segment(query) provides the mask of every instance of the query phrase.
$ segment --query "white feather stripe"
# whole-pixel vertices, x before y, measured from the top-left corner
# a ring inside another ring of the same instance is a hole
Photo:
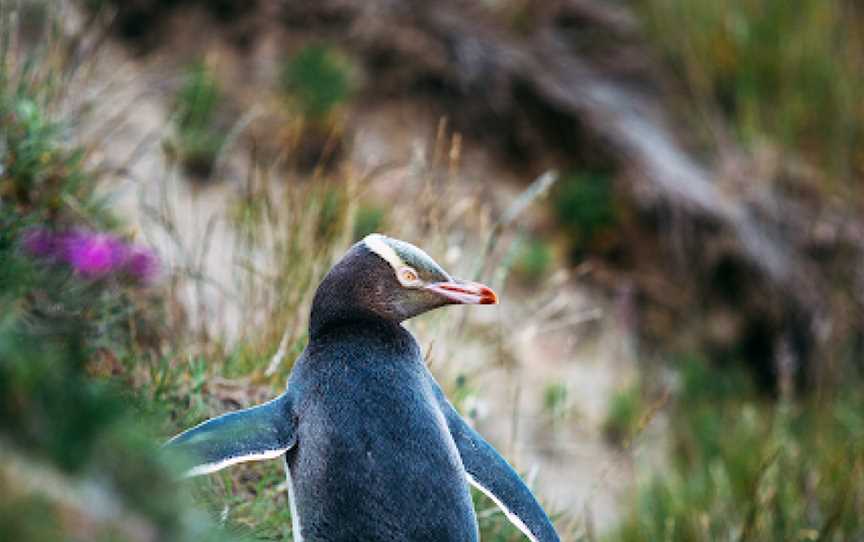
[[[299,514],[297,508],[292,479],[290,470],[286,458],[285,465],[286,479],[288,487],[288,492],[291,516],[292,520],[292,537],[295,542],[303,542],[303,540]]]
[[[363,240],[364,244],[373,252],[389,263],[395,272],[405,265],[402,259],[390,245],[385,241],[385,237],[380,234],[374,233],[366,236]]]
[[[508,520],[524,534],[532,542],[539,542],[536,537],[519,517],[508,509],[499,498],[498,498],[489,490],[483,486],[468,473],[466,472],[467,478],[471,485],[472,485],[483,493],[493,501],[504,513]]]
[[[233,465],[244,462],[264,460],[277,458],[286,453],[288,447],[284,448],[269,450],[243,455],[236,456],[220,461],[198,465],[190,469],[184,474],[184,478],[192,477],[212,473]]]

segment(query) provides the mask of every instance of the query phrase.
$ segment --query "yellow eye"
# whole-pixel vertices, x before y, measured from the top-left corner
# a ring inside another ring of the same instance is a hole
[[[409,267],[405,267],[399,270],[399,278],[403,285],[411,285],[415,284],[419,281],[419,277],[416,271]]]

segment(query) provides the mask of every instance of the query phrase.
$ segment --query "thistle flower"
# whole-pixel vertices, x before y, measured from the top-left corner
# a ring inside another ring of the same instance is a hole
[[[128,256],[128,249],[125,244],[113,235],[101,233],[75,232],[65,238],[63,242],[63,259],[79,274],[88,278],[100,278],[117,271],[122,267]]]
[[[25,234],[22,244],[25,251],[33,256],[59,263],[67,263],[79,276],[89,279],[98,279],[113,275],[124,275],[136,282],[146,284],[152,281],[159,272],[159,260],[150,249],[140,246],[127,244],[115,235],[104,233],[86,231],[54,232],[47,229],[35,229]]]
[[[22,244],[25,251],[31,255],[42,258],[56,258],[58,251],[58,237],[56,233],[44,228],[35,228],[25,233]]]
[[[159,272],[159,261],[155,254],[149,249],[139,246],[134,246],[129,250],[125,264],[126,272],[134,279],[144,284],[150,283]]]

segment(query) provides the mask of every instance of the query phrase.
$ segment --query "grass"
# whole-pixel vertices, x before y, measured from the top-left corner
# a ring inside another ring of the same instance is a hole
[[[303,174],[320,175],[321,171],[332,170],[338,164],[346,142],[345,125],[351,98],[354,90],[351,75],[352,67],[347,57],[334,48],[324,44],[309,44],[283,60],[278,71],[277,89],[285,107],[285,111],[292,119],[290,128],[283,130],[285,151],[294,167]]]
[[[603,425],[604,432],[610,441],[620,446],[628,446],[642,428],[641,424],[646,411],[643,401],[641,389],[637,386],[632,386],[616,391],[610,400],[608,413]]]
[[[564,422],[571,413],[570,396],[569,390],[566,384],[558,383],[550,383],[545,387],[543,395],[543,412],[553,424],[559,424]]]
[[[633,0],[652,39],[659,47],[687,93],[681,101],[688,109],[689,117],[707,133],[716,133],[719,119],[732,126],[735,136],[750,149],[765,144],[780,146],[786,157],[806,160],[828,174],[824,179],[828,187],[851,189],[864,169],[862,149],[864,117],[859,98],[864,92],[864,77],[860,69],[864,47],[864,18],[853,2],[840,1],[804,0],[792,6],[783,0],[736,0],[720,3],[709,0]]]
[[[43,62],[18,62],[9,51],[4,53],[0,61],[0,123],[4,127],[0,136],[0,203],[11,211],[25,215],[30,219],[58,223],[77,217],[104,224],[109,218],[99,210],[101,203],[94,193],[93,183],[89,182],[82,167],[83,149],[68,149],[64,144],[64,126],[52,118],[49,112],[61,83],[59,74],[52,68],[50,52],[42,52]]]
[[[797,402],[767,400],[756,393],[748,375],[729,369],[711,369],[698,359],[691,359],[682,366],[682,387],[666,410],[669,417],[669,467],[660,473],[655,470],[645,473],[620,527],[606,538],[611,541],[662,540],[679,541],[738,540],[770,541],[791,540],[854,540],[864,535],[864,524],[861,520],[861,504],[864,493],[864,412],[858,379],[829,397],[813,397]]]
[[[284,475],[278,461],[242,466],[178,485],[156,450],[165,437],[214,415],[269,399],[281,391],[294,358],[303,350],[312,292],[325,272],[354,239],[384,226],[391,235],[422,240],[425,248],[459,276],[504,282],[496,253],[516,254],[512,271],[540,290],[552,262],[547,244],[529,237],[521,248],[485,251],[483,245],[495,226],[479,195],[453,192],[454,163],[414,164],[388,209],[366,206],[365,181],[347,168],[281,183],[282,171],[252,163],[242,193],[217,219],[228,225],[227,234],[192,247],[174,217],[186,210],[168,197],[146,212],[152,227],[173,235],[180,254],[208,254],[216,241],[231,249],[224,302],[236,325],[200,302],[215,281],[201,257],[180,258],[161,285],[149,290],[110,280],[89,280],[28,257],[21,244],[26,231],[35,226],[58,228],[85,226],[126,235],[121,219],[110,214],[96,188],[102,179],[87,167],[87,151],[66,144],[76,127],[60,114],[66,67],[51,43],[30,57],[12,45],[7,30],[0,66],[0,341],[0,531],[15,540],[142,540],[148,532],[164,540],[291,539]],[[746,376],[692,359],[674,367],[679,385],[662,414],[668,418],[668,465],[643,475],[620,524],[599,538],[611,540],[851,540],[863,538],[864,406],[857,377],[825,396],[773,403],[755,393]],[[732,12],[745,20],[746,36],[722,37],[734,29],[708,2],[670,4],[655,0],[656,30],[693,79],[695,107],[712,100],[737,119],[741,138],[770,137],[806,154],[851,132],[839,119],[848,108],[849,81],[826,87],[827,66],[848,62],[840,45],[785,53],[782,80],[802,83],[779,94],[769,90],[779,76],[749,56],[751,50],[769,47],[801,17],[814,18],[803,42],[823,44],[829,22],[839,24],[841,38],[854,23],[837,19],[836,7],[804,1],[801,14],[764,11],[776,4],[735,1]],[[442,311],[410,323],[442,384],[468,417],[475,417],[484,369],[511,361],[501,323],[484,326]],[[619,219],[609,176],[599,173],[573,173],[557,187],[554,211],[580,251],[598,251]],[[200,63],[191,68],[177,97],[173,121],[180,152],[211,167],[223,147],[216,121],[223,95],[212,73]],[[284,67],[283,90],[304,114],[319,120],[334,117],[351,94],[345,68],[332,50],[316,47],[304,50]],[[627,388],[613,399],[607,427],[626,442],[637,440],[646,420],[643,390]],[[489,499],[474,492],[483,541],[521,541],[521,536]],[[551,383],[543,397],[544,413],[556,423],[567,421],[571,389]],[[794,94],[820,97],[831,104],[823,120],[796,113]],[[117,505],[108,516],[97,515],[90,487]],[[732,38],[733,62],[727,68],[716,44]],[[680,13],[699,18],[701,26],[684,26]],[[792,61],[813,54],[815,65],[801,66]],[[692,49],[672,47],[684,37],[696,44]],[[674,36],[661,33],[661,24],[681,28]],[[826,139],[809,142],[809,135],[825,129]],[[837,156],[853,152],[844,141]],[[465,360],[462,347],[470,347],[473,360]],[[704,29],[719,29],[720,40]],[[777,112],[767,109],[777,97]]]
[[[358,210],[355,218],[353,236],[354,241],[362,239],[367,235],[373,233],[386,230],[386,211],[380,207],[374,206],[362,205]]]
[[[167,147],[179,160],[190,175],[200,178],[206,178],[210,176],[218,156],[226,140],[225,130],[218,124],[218,111],[222,95],[217,79],[205,62],[200,61],[189,66],[184,75],[184,81],[175,98],[175,110],[174,114],[175,136],[167,142]]]
[[[554,211],[561,229],[567,234],[570,242],[574,260],[587,253],[603,252],[618,223],[619,215],[615,200],[611,177],[607,173],[595,172],[572,172],[564,177],[557,185],[552,199]]]
[[[306,329],[313,291],[328,268],[356,238],[378,227],[386,217],[380,209],[360,204],[362,186],[349,176],[288,185],[272,182],[273,171],[264,171],[249,180],[244,199],[232,208],[232,229],[230,244],[236,247],[233,290],[241,301],[240,313],[246,329],[231,346],[207,338],[190,347],[206,353],[184,361],[183,351],[159,365],[159,372],[143,382],[144,389],[156,385],[151,399],[167,405],[178,417],[165,423],[167,435],[217,414],[268,399],[281,392],[294,359],[307,343]],[[227,522],[241,532],[266,539],[290,539],[290,522],[284,476],[278,461],[230,469],[192,482],[198,504],[216,516],[227,510]],[[432,254],[448,244],[447,238],[469,231],[482,231],[476,224],[489,222],[485,217],[467,213],[448,216],[446,199],[423,197],[419,201],[409,192],[410,201],[395,203],[386,222],[402,225],[400,230],[388,230],[392,235],[425,239]],[[452,314],[435,314],[409,324],[422,345],[431,345],[430,363],[437,368],[447,364],[454,344],[478,344],[477,330]],[[484,540],[520,540],[521,535],[491,501],[475,492]],[[476,379],[460,371],[452,377],[443,371],[442,383],[470,418]],[[424,187],[440,176],[440,165],[415,170],[418,177],[407,181]],[[466,277],[481,263],[478,258],[467,257],[451,271]],[[208,320],[206,337],[219,337],[222,333],[217,324]],[[462,250],[466,255],[479,254],[479,238],[473,247],[467,239]],[[416,221],[418,203],[424,205],[424,222]],[[285,354],[278,363],[273,363],[284,346]]]
[[[520,283],[527,286],[539,286],[552,270],[554,262],[554,255],[552,245],[543,239],[531,236],[526,236],[517,243],[511,271],[512,276]]]
[[[306,117],[319,122],[331,114],[339,106],[347,102],[351,92],[348,62],[332,48],[322,45],[307,45],[283,63],[279,84],[283,94],[293,102],[298,110]]]
[[[150,347],[146,339],[161,311],[146,292],[111,277],[89,278],[34,257],[26,249],[27,234],[35,227],[55,229],[81,227],[111,230],[119,226],[96,195],[97,177],[82,163],[83,150],[66,145],[66,131],[72,128],[54,114],[63,91],[57,82],[61,71],[45,48],[28,57],[7,43],[0,59],[0,145],[5,151],[0,158],[0,312],[0,485],[0,532],[19,540],[141,540],[147,537],[176,540],[222,539],[209,520],[189,507],[187,497],[176,489],[171,468],[156,454],[155,425],[143,396],[127,384],[131,369],[138,366],[137,354]],[[2,36],[15,32],[7,19],[1,18]]]

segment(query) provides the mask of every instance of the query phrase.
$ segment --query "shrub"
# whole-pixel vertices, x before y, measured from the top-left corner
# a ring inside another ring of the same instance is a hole
[[[602,234],[606,233],[616,225],[617,220],[612,183],[608,175],[600,173],[572,173],[559,181],[552,199],[558,220],[564,230],[568,233],[575,252],[590,249],[600,238]]]
[[[185,497],[178,493],[170,470],[158,456],[153,428],[141,404],[143,399],[127,385],[139,361],[131,355],[146,346],[137,339],[149,328],[132,278],[152,277],[153,255],[109,233],[116,222],[104,209],[95,193],[96,180],[83,165],[82,152],[65,144],[70,128],[50,114],[61,90],[54,67],[37,58],[14,58],[0,57],[0,331],[0,487],[0,532],[14,540],[180,540],[221,539],[205,518],[187,510]],[[0,21],[0,35],[9,31],[7,21]]]
[[[226,139],[225,132],[217,123],[217,112],[221,97],[218,81],[203,61],[189,66],[185,75],[185,82],[178,92],[175,101],[175,136],[169,143],[169,149],[174,152],[189,173],[200,178],[209,177]]]
[[[553,252],[551,247],[546,241],[533,237],[520,240],[516,249],[515,257],[512,266],[512,272],[518,281],[527,285],[537,284],[545,278],[553,264]]]
[[[33,86],[49,85],[34,74],[21,74],[24,78],[34,77],[28,83],[26,79],[13,87],[13,81],[0,79],[0,170],[0,206],[5,207],[7,212],[25,213],[34,220],[43,220],[55,223],[61,221],[70,214],[70,204],[98,223],[105,223],[107,216],[99,210],[100,202],[94,197],[92,184],[87,183],[81,164],[83,153],[77,149],[68,149],[62,143],[64,136],[62,126],[48,118],[43,112],[42,98]]]
[[[135,539],[134,529],[145,529],[159,539],[195,540],[207,522],[188,514],[167,467],[159,461],[152,429],[142,420],[136,395],[115,379],[93,378],[100,363],[134,363],[128,356],[138,349],[134,341],[133,326],[143,329],[146,323],[126,289],[113,280],[93,276],[59,268],[44,257],[34,257],[26,243],[36,213],[32,214],[0,213],[0,421],[0,433],[4,497],[0,502],[0,532],[17,533],[16,540],[67,540],[77,529],[67,518],[76,517],[75,525],[85,525],[90,538]],[[90,502],[89,491],[107,502]],[[36,526],[31,523],[34,515],[41,517]]]
[[[625,445],[632,441],[640,428],[640,423],[645,412],[640,387],[634,385],[618,391],[611,398],[607,415],[603,425],[604,433],[609,440],[618,445]]]
[[[363,205],[358,210],[354,222],[353,238],[356,242],[369,234],[381,231],[384,227],[386,212],[382,209],[378,207],[374,207]]]
[[[821,0],[803,0],[792,7],[783,0],[734,0],[730,2],[662,0],[636,0],[651,37],[656,41],[687,89],[693,119],[711,119],[718,110],[733,120],[733,125],[742,141],[751,142],[766,138],[829,169],[851,182],[862,170],[862,130],[864,111],[860,106],[860,97],[864,92],[864,75],[860,69],[864,23],[861,12],[847,2],[828,2]]]
[[[284,94],[289,97],[303,114],[313,120],[321,121],[337,107],[348,99],[350,88],[347,63],[331,48],[321,45],[311,45],[305,47],[284,63],[280,79],[280,85]]]
[[[674,541],[743,540],[854,540],[864,536],[860,505],[864,496],[864,408],[859,382],[849,382],[849,389],[825,400],[810,399],[794,405],[786,402],[772,403],[737,385],[741,378],[724,370],[690,368],[670,413],[671,462],[666,471],[651,474],[640,484],[623,523],[607,540],[670,540]]]

